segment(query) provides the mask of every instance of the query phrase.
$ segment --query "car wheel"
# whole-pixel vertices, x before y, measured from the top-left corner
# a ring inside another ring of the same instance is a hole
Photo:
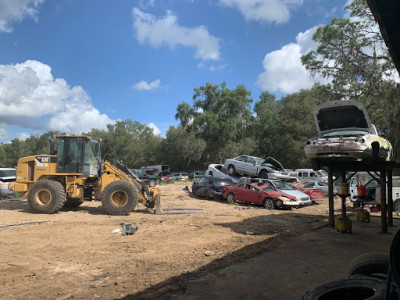
[[[367,253],[358,256],[352,260],[349,266],[348,274],[349,276],[356,275],[364,275],[369,276],[376,275],[381,278],[386,278],[388,272],[389,266],[389,257],[387,254],[379,253]]]
[[[264,208],[268,209],[269,210],[273,210],[275,207],[274,201],[270,198],[266,198],[264,201]]]
[[[150,187],[155,187],[156,185],[156,181],[154,180],[149,180],[148,184],[149,184]]]
[[[227,197],[227,202],[230,204],[235,204],[236,202],[236,200],[233,193],[229,193]]]
[[[234,166],[233,165],[229,165],[228,168],[228,175],[232,176],[236,175],[236,171]]]
[[[268,179],[268,174],[267,170],[263,169],[264,170],[261,170],[259,174],[260,178],[267,179]]]

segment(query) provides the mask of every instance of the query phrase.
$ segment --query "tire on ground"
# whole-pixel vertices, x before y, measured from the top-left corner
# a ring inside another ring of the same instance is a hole
[[[67,200],[65,202],[64,207],[68,207],[72,208],[80,206],[84,201],[82,198],[67,198]]]
[[[111,215],[128,215],[136,206],[138,202],[138,196],[135,188],[133,184],[127,181],[119,180],[110,183],[104,190],[101,197],[102,206],[107,213]]]
[[[152,179],[151,178],[148,182],[148,185],[151,187],[155,187],[156,185],[156,180]]]
[[[31,210],[41,213],[47,213],[52,214],[57,212],[63,207],[66,200],[65,189],[61,183],[57,181],[46,179],[41,180],[33,184],[28,193],[27,200],[28,198],[28,204]]]
[[[348,276],[357,275],[373,276],[373,275],[385,278],[387,275],[389,267],[389,257],[387,254],[379,253],[365,253],[354,258],[350,263],[348,271]]]
[[[386,286],[386,281],[381,279],[370,277],[351,277],[353,278],[344,279],[323,284],[307,291],[302,298],[304,300],[331,299],[344,299],[342,300],[351,299],[366,299],[373,300],[384,299]]]

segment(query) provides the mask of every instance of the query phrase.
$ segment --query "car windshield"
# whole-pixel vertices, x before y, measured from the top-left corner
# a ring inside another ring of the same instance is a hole
[[[228,179],[216,179],[215,181],[215,185],[233,185],[233,181],[231,179],[227,178]]]
[[[16,176],[16,170],[0,170],[0,177],[11,177]]]
[[[283,190],[295,190],[295,188],[283,181],[276,181],[274,182],[278,189]]]
[[[321,177],[328,176],[328,173],[326,171],[322,170],[314,172],[316,173],[318,177]]]
[[[255,160],[257,165],[261,165],[265,160],[262,158],[260,158],[254,157]]]

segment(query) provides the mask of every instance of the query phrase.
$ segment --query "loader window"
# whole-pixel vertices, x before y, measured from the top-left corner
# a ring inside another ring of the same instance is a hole
[[[84,152],[83,173],[82,175],[85,177],[94,176],[98,176],[99,174],[101,162],[100,141],[95,139],[91,139],[89,140],[85,140]]]
[[[81,138],[77,138],[73,137],[74,138],[60,138],[59,142],[58,153],[58,160],[57,173],[80,173],[82,170],[82,148],[81,146],[82,142]]]

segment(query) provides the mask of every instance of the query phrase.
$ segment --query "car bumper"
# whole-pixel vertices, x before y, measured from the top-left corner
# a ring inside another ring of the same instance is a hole
[[[0,196],[8,196],[13,194],[14,192],[9,189],[9,185],[8,181],[7,183],[2,182],[4,183],[0,183]]]
[[[282,205],[285,206],[295,207],[311,205],[312,204],[312,200],[310,199],[308,200],[295,200],[297,201],[285,200],[281,202],[283,202]]]
[[[305,147],[305,153],[308,158],[315,159],[328,159],[333,158],[347,160],[345,159],[354,160],[373,159],[372,147],[368,147],[363,144],[354,142],[352,143],[326,143],[322,142],[317,144],[307,145]]]

